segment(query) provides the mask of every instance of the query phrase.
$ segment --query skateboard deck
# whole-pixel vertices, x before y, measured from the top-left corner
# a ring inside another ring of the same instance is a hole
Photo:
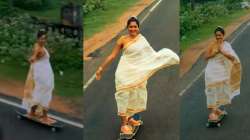
[[[224,120],[227,115],[226,111],[225,114],[219,116],[219,120],[215,121],[208,120],[207,124],[206,122],[206,126],[207,128],[216,127],[221,127],[222,125],[223,120]]]
[[[17,116],[19,119],[23,119],[24,118],[31,121],[35,122],[48,127],[50,128],[52,132],[55,132],[63,127],[63,125],[59,122],[56,120],[52,118],[49,118],[55,120],[55,122],[51,123],[42,122],[39,118],[33,117],[28,116],[26,110],[19,110],[17,111],[16,109]]]
[[[129,134],[126,134],[120,133],[120,136],[118,140],[135,140],[135,136],[139,130],[139,129],[143,124],[143,123],[142,121],[140,126],[138,126],[132,127],[133,131],[133,133],[128,135]],[[135,115],[132,117],[136,120],[141,120],[141,117],[139,115]]]

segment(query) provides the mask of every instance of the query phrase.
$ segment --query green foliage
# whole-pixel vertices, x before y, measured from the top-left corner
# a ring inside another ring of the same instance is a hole
[[[190,3],[182,6],[181,8],[180,21],[180,33],[182,38],[185,38],[185,34],[200,27],[204,24],[210,23],[212,22],[214,18],[216,18],[228,15],[229,14],[240,8],[240,3],[239,1],[231,0],[219,0],[211,2],[206,2],[202,4],[195,4],[197,5],[193,8],[192,8]]]
[[[17,15],[17,10],[13,7],[12,6],[10,2],[9,3],[4,1],[0,1],[0,12],[1,10],[0,14],[0,18],[2,18],[8,15],[9,16],[13,16]]]
[[[29,10],[39,10],[49,8],[51,5],[51,0],[11,0],[13,1],[13,5],[22,9]]]
[[[53,65],[55,69],[61,70],[71,68],[78,69],[82,69],[82,48],[78,41],[77,39],[66,38],[58,33],[54,32],[49,32],[48,35],[48,42],[46,47],[49,48],[50,52],[52,65]]]
[[[19,63],[23,65],[28,65],[28,58],[30,55],[34,44],[36,40],[36,33],[41,27],[32,24],[29,15],[25,15],[21,16],[14,17],[1,19],[0,22],[1,26],[0,27],[0,62],[12,61],[14,60]],[[49,32],[48,35],[48,42],[46,46],[50,51],[52,65],[55,70],[63,70],[70,67],[78,68],[82,68],[82,53],[80,45],[78,44],[78,40],[67,38],[57,33]]]
[[[230,10],[234,10],[242,8],[241,7],[240,1],[241,2],[244,0],[224,0],[224,3],[227,9]]]
[[[86,0],[84,1],[83,2],[83,13],[86,14],[97,9],[103,9],[104,7],[104,1],[102,0]]]

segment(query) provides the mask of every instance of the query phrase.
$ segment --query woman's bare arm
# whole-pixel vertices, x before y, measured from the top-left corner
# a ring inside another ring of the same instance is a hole
[[[32,54],[29,60],[30,63],[33,63],[41,57],[42,57],[41,49],[36,43],[32,52]]]
[[[205,51],[204,56],[206,60],[207,60],[215,56],[217,53],[213,53],[212,55],[212,50],[213,52],[212,48],[209,48]]]
[[[122,37],[117,41],[116,45],[112,51],[112,52],[104,61],[99,67],[96,73],[96,78],[98,81],[101,77],[102,72],[109,66],[118,55],[122,48],[123,44],[123,37]]]

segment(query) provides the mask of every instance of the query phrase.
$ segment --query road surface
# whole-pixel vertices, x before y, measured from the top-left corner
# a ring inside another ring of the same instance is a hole
[[[83,138],[83,129],[81,128],[75,127],[70,125],[64,124],[65,126],[62,130],[55,133],[53,132],[49,129],[48,128],[41,125],[40,124],[25,120],[19,120],[15,111],[16,110],[20,110],[17,107],[0,102],[0,140],[52,140],[70,140],[68,139],[77,140],[82,140]],[[17,102],[21,103],[17,99],[10,97],[6,97],[1,95],[0,98],[6,100],[13,102]]]

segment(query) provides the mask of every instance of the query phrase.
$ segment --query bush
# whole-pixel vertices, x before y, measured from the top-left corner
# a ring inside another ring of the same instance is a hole
[[[241,7],[240,1],[241,2],[244,0],[224,0],[224,3],[227,9],[231,11],[234,10],[240,9]]]
[[[54,32],[49,32],[48,35],[48,42],[46,47],[50,50],[51,60],[51,62],[54,67],[54,69],[61,70],[67,69],[70,68],[78,69],[82,69],[82,48],[77,39],[67,38],[66,38],[58,33]]]
[[[180,23],[181,21],[180,34],[182,38],[186,33],[196,29],[203,25],[203,24],[210,23],[215,18],[224,16],[229,14],[230,12],[230,11],[225,4],[217,2],[207,2],[209,3],[201,4],[195,7],[195,9],[191,9],[191,5],[190,4],[186,6],[181,8]]]
[[[2,18],[8,16],[16,16],[18,12],[17,11],[14,7],[12,7],[10,3],[2,1],[0,3],[0,12],[1,10],[0,14],[0,18]]]
[[[28,65],[28,59],[31,53],[31,51],[36,40],[36,33],[41,27],[31,24],[31,19],[28,15],[19,16],[14,18],[5,18],[0,21],[1,26],[0,27],[0,58],[2,63],[7,61],[14,60],[19,63],[23,65]],[[46,46],[50,51],[52,65],[55,70],[63,70],[67,68],[82,68],[82,47],[78,44],[78,40],[69,38],[65,38],[64,36],[57,33],[48,32],[48,42]]]
[[[51,1],[49,0],[13,0],[13,5],[20,8],[28,10],[39,10],[49,8],[50,4],[51,6]]]
[[[103,0],[85,0],[83,3],[83,13],[86,14],[97,9],[101,9],[104,8],[104,4]]]

